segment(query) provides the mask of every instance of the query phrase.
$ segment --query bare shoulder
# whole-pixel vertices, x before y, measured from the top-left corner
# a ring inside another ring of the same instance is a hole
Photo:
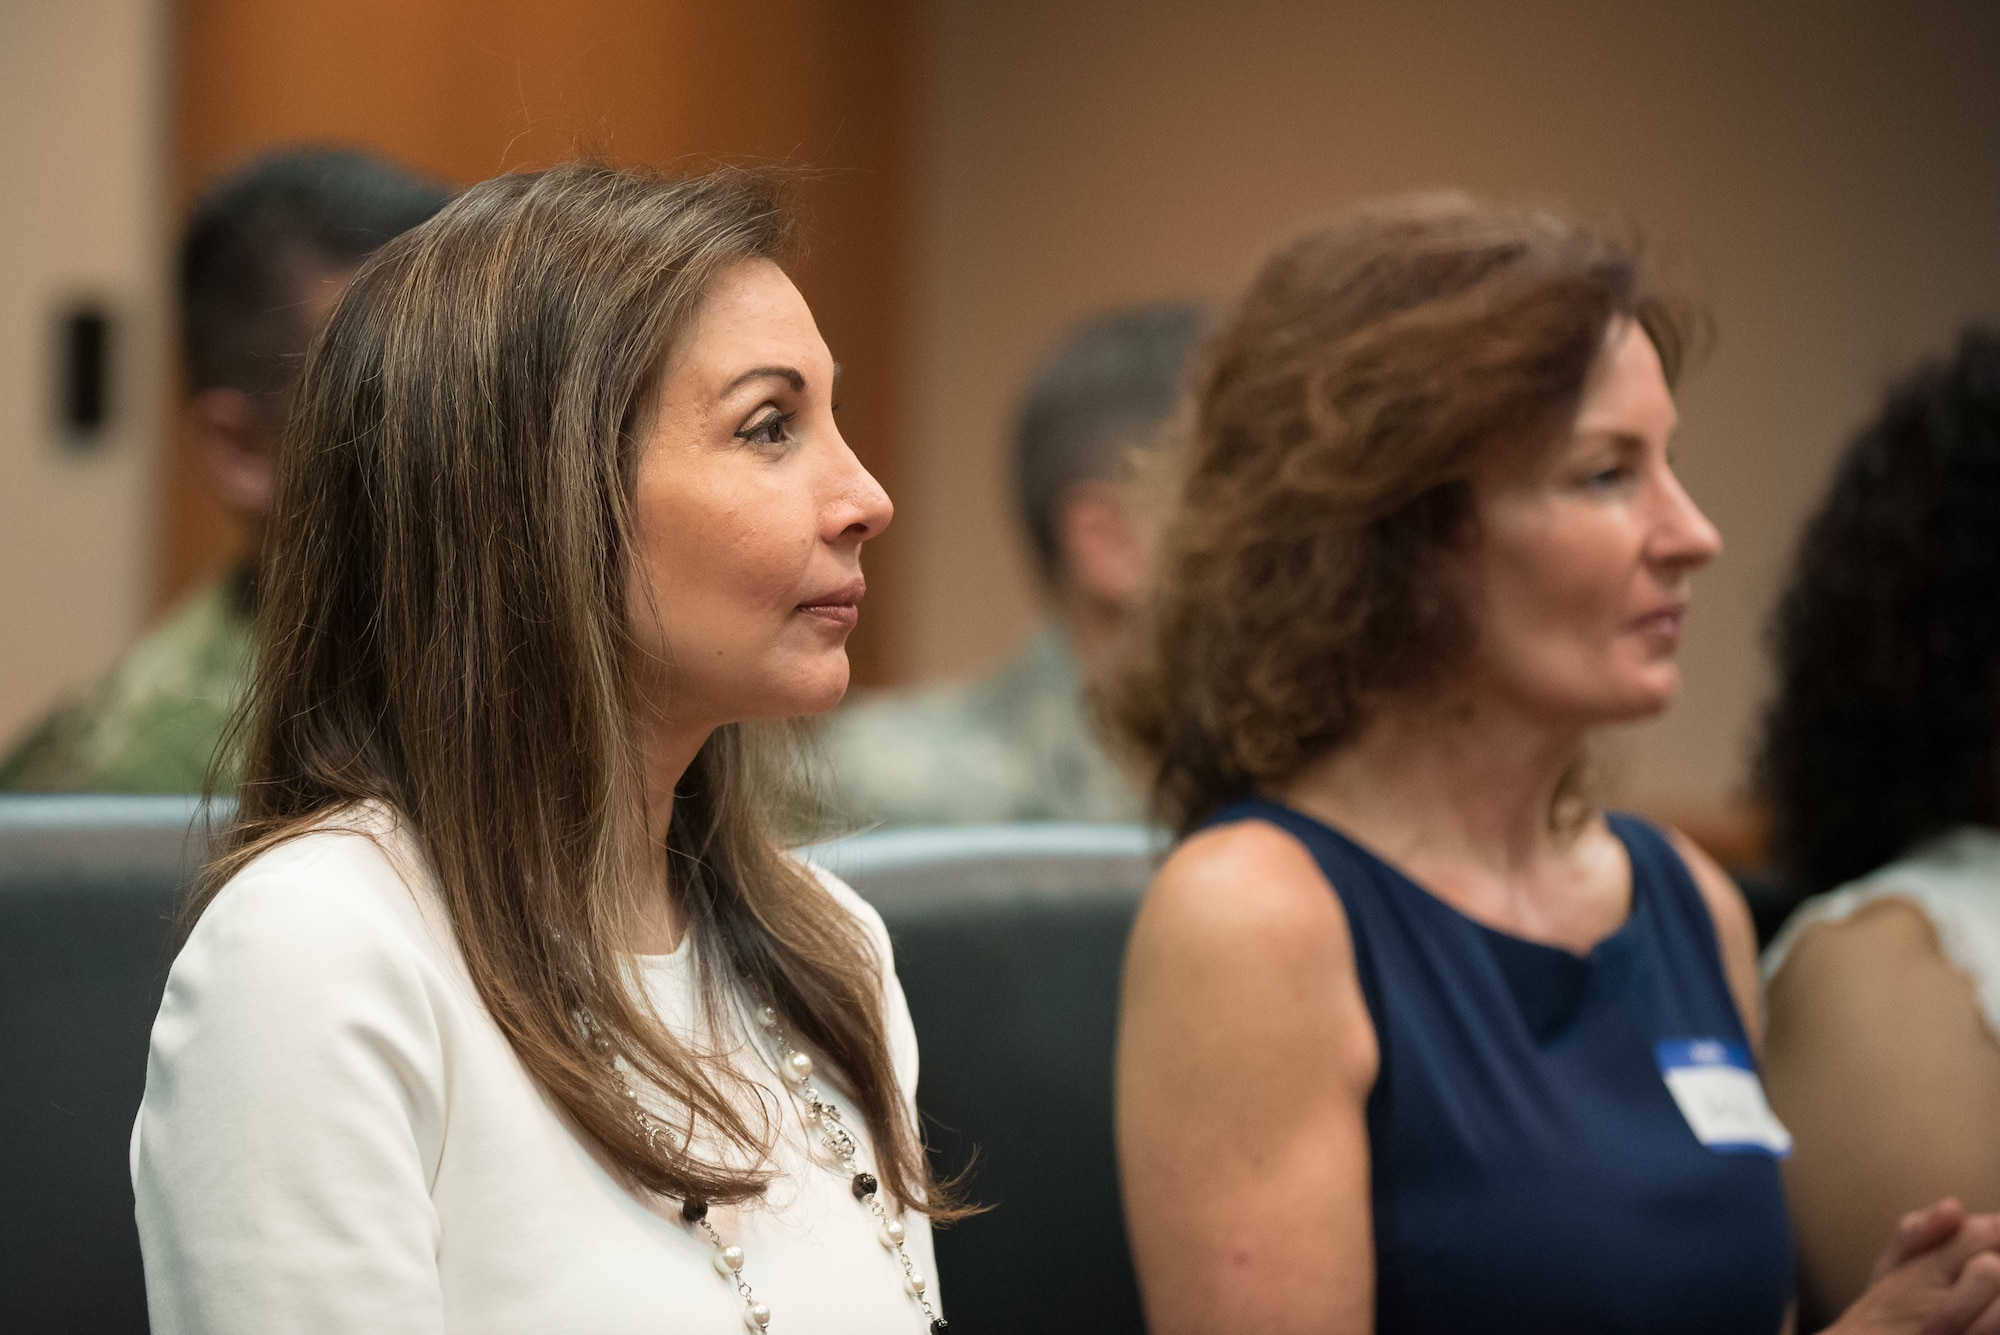
[[[1332,1053],[1347,1078],[1362,1088],[1373,1079],[1376,1040],[1360,987],[1349,926],[1338,897],[1308,851],[1293,837],[1269,823],[1251,820],[1203,831],[1184,842],[1165,862],[1150,888],[1132,933],[1125,974],[1128,1035],[1144,1017],[1178,1016],[1182,1032],[1199,1031],[1226,1045],[1247,1044],[1261,1052],[1295,1051],[1294,1042]],[[1224,1063],[1247,1059],[1241,1048]]]
[[[1843,918],[1814,923],[1800,932],[1769,980],[1766,993],[1773,1057],[1796,1080],[1801,1067],[1811,1079],[1828,1080],[1855,1069],[1922,1064],[1930,1050],[1951,1050],[1950,1066],[1963,1073],[1966,1059],[1990,1061],[2000,1057],[1986,1028],[1974,984],[1947,959],[1928,915],[1916,904],[1900,897],[1871,900]]]
[[[1228,958],[1250,953],[1268,962],[1322,960],[1328,955],[1351,956],[1351,941],[1339,900],[1309,852],[1296,839],[1264,821],[1247,820],[1202,831],[1180,844],[1162,865],[1147,894],[1135,931],[1135,948],[1197,949],[1206,955]]]
[[[1956,978],[1956,972],[1945,956],[1930,918],[1917,903],[1900,897],[1885,896],[1865,904],[1844,918],[1816,923],[1802,931],[1771,980],[1773,988],[1834,992],[1879,985],[1895,993],[1915,975],[1941,970]]]
[[[1713,921],[1725,972],[1743,1024],[1754,1045],[1761,1043],[1763,1022],[1762,1005],[1757,974],[1757,939],[1754,921],[1741,892],[1731,877],[1696,843],[1677,830],[1668,827],[1666,835],[1688,869]]]
[[[1930,920],[1920,907],[1906,899],[1886,897],[1869,902],[1843,918],[1815,923],[1801,931],[1768,982],[1767,995],[1774,1052],[1795,1062],[1810,1054],[1838,1053],[1843,1064],[1860,1059],[1863,1051],[1893,1052],[1899,1060],[1913,1056],[1912,1043],[1920,1036],[1929,1040],[1948,1028],[1976,1035],[1981,1027],[1973,985],[1946,960]]]
[[[1128,945],[1121,1012],[1121,1066],[1129,1088],[1135,1058],[1191,1073],[1176,1088],[1230,1092],[1224,1101],[1240,1118],[1246,1097],[1278,1121],[1297,1118],[1328,1100],[1357,1108],[1375,1079],[1379,1060],[1376,1035],[1361,988],[1348,923],[1337,896],[1308,851],[1293,837],[1269,823],[1252,820],[1211,829],[1189,838],[1166,860],[1148,892]],[[1294,1055],[1302,1050],[1322,1054],[1325,1059],[1305,1078]]]
[[[1755,955],[1755,923],[1740,889],[1726,871],[1700,846],[1676,829],[1668,828],[1666,834],[1675,850],[1687,867],[1727,946],[1733,943]]]

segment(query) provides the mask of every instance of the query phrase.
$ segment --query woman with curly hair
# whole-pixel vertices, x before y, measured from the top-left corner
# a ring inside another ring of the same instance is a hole
[[[1119,1148],[1134,1255],[1154,1335],[1236,1332],[1736,1332],[1775,1335],[1789,1323],[1793,1255],[1777,1161],[1789,1139],[1764,1103],[1754,1065],[1760,1025],[1752,922],[1727,877],[1684,838],[1596,807],[1577,772],[1592,729],[1661,713],[1673,700],[1689,580],[1721,544],[1670,468],[1674,383],[1690,324],[1629,248],[1565,218],[1445,196],[1386,204],[1300,238],[1268,260],[1211,349],[1149,629],[1105,703],[1113,725],[1151,764],[1158,809],[1181,837],[1150,890],[1130,944],[1117,1071]],[[1888,1243],[1883,1279],[1838,1322],[1841,1332],[1990,1329],[2000,1326],[2000,1257],[2000,1218],[1966,1218],[1948,1204],[1911,1217]]]
[[[917,1045],[880,918],[849,889],[774,845],[746,725],[826,711],[845,691],[864,545],[890,521],[890,500],[849,449],[833,415],[834,360],[784,268],[786,217],[771,181],[737,172],[680,180],[574,164],[483,182],[362,268],[307,359],[289,432],[260,616],[239,810],[189,909],[193,927],[166,983],[130,1156],[154,1331],[394,1335],[701,1332],[943,1333],[930,1271],[929,1218],[952,1211],[931,1182],[914,1115]]]
[[[1794,1201],[1805,1297],[1830,1305],[1844,1301],[1868,1282],[1868,1238],[1912,1204],[1947,1192],[1986,1209],[2000,1206],[2000,820],[2000,332],[1973,330],[1962,336],[1954,356],[1910,375],[1842,459],[1825,503],[1808,528],[1775,624],[1778,677],[1761,766],[1782,865],[1803,888],[1828,892],[1802,906],[1767,953],[1771,1100],[1798,1138],[1785,1174]]]

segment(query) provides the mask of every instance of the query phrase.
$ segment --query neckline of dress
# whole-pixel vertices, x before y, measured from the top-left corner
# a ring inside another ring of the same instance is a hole
[[[1356,853],[1385,869],[1395,880],[1462,923],[1509,944],[1551,953],[1585,965],[1596,961],[1606,949],[1633,932],[1642,911],[1643,895],[1637,855],[1614,813],[1604,812],[1606,825],[1624,852],[1629,886],[1629,900],[1626,915],[1613,930],[1597,940],[1586,952],[1579,952],[1562,945],[1530,938],[1492,925],[1474,917],[1409,874],[1401,866],[1343,830],[1275,798],[1260,793],[1251,800],[1286,813],[1321,830]]]
[[[692,949],[693,931],[689,930],[683,932],[673,951],[658,953],[633,952],[633,957],[642,969],[649,971],[670,971],[677,972],[685,969],[692,959]]]

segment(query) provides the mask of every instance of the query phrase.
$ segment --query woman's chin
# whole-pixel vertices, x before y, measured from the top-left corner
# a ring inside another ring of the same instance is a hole
[[[788,708],[784,712],[792,716],[813,716],[826,713],[838,706],[846,694],[850,679],[850,671],[845,652],[837,654],[837,662],[828,664],[805,680],[795,683],[795,689],[789,692]]]
[[[1666,673],[1656,675],[1653,679],[1632,683],[1612,709],[1608,710],[1607,723],[1637,723],[1657,718],[1668,712],[1678,696],[1680,683],[1678,669],[1671,669]]]

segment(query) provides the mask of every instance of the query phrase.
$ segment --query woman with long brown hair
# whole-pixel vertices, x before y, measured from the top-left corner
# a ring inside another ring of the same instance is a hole
[[[1727,876],[1679,836],[1598,808],[1578,774],[1592,729],[1660,713],[1673,699],[1689,578],[1721,544],[1670,468],[1674,383],[1690,324],[1630,248],[1562,217],[1439,196],[1382,205],[1300,238],[1269,259],[1211,348],[1148,631],[1106,701],[1113,723],[1151,765],[1158,810],[1181,837],[1150,890],[1130,944],[1118,1064],[1118,1142],[1135,1260],[1154,1335],[1238,1332],[1778,1332],[1789,1323],[1793,1255],[1777,1162],[1789,1144],[1757,1085],[1758,1002],[1752,924]],[[2000,1328],[2000,1221],[1944,1204],[1906,1219],[1877,1283],[1838,1324],[1843,1332]]]
[[[290,435],[262,602],[239,812],[189,910],[192,926],[162,1001],[131,1153],[155,1331],[249,1332],[944,1331],[930,1271],[929,1219],[951,1209],[929,1177],[914,1118],[915,1040],[879,918],[842,884],[781,854],[764,826],[750,725],[829,709],[847,685],[845,646],[863,591],[859,549],[890,520],[890,501],[845,445],[832,414],[833,360],[784,269],[785,217],[773,183],[744,173],[674,181],[583,164],[484,182],[365,266],[307,360]]]

